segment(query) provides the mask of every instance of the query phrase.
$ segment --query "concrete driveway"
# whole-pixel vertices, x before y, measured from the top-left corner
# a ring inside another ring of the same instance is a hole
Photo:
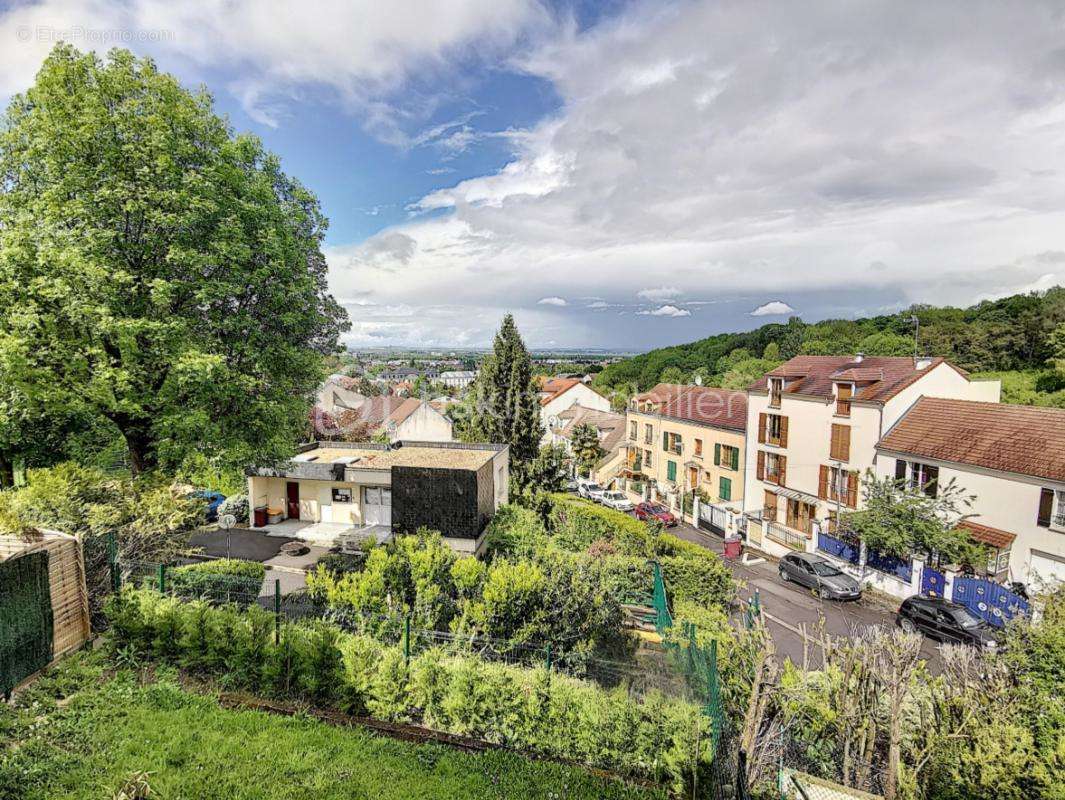
[[[280,581],[281,594],[286,595],[306,588],[306,573],[311,570],[320,559],[329,552],[329,547],[308,544],[308,553],[298,556],[288,556],[280,552],[283,545],[297,539],[269,534],[265,532],[246,529],[233,529],[228,538],[224,530],[216,529],[203,529],[190,538],[191,546],[201,548],[202,554],[214,558],[224,558],[229,557],[263,563],[267,570],[260,593],[264,596],[273,596],[276,586],[275,581]]]

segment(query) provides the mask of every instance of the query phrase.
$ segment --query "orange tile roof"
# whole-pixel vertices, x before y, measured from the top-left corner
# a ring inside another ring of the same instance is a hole
[[[913,406],[878,443],[878,448],[904,454],[1065,482],[1065,409],[922,397]]]
[[[967,378],[967,373],[939,357],[930,359],[924,368],[918,370],[912,358],[868,356],[859,361],[853,356],[796,356],[753,383],[749,388],[755,391],[766,391],[769,377],[782,377],[786,379],[784,392],[829,398],[833,396],[836,381],[856,382],[854,400],[884,403],[941,364],[946,363]]]
[[[662,416],[691,422],[742,431],[746,429],[747,405],[747,392],[740,390],[730,390],[713,387],[689,386],[660,408]]]
[[[547,378],[542,381],[540,391],[541,394],[540,401],[542,405],[546,405],[576,385],[582,383],[579,380],[567,378]]]
[[[1011,546],[1017,535],[1013,533],[977,523],[971,520],[962,520],[957,527],[966,529],[974,540],[990,546],[996,549],[1003,550]]]
[[[657,404],[667,402],[679,396],[690,387],[686,385],[681,384],[659,383],[647,391],[633,396],[631,400],[642,402],[649,402]]]

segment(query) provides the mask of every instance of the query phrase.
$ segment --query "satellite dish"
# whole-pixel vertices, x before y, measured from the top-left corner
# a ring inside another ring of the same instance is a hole
[[[227,530],[232,529],[237,523],[236,517],[231,514],[226,514],[221,517],[219,521],[220,527]]]

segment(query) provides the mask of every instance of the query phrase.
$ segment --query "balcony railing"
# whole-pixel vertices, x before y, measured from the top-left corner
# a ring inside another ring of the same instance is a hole
[[[773,541],[788,547],[792,549],[801,551],[806,549],[807,536],[801,532],[787,527],[779,523],[770,521],[763,524],[766,537]]]

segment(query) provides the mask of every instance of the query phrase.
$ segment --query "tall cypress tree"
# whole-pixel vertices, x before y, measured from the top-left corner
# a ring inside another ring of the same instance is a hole
[[[510,448],[510,465],[512,475],[520,484],[524,484],[529,464],[536,458],[543,433],[537,390],[533,382],[531,358],[517,329],[512,315],[507,313],[494,340],[493,353],[483,360],[476,383],[475,405],[472,429],[475,437],[483,441],[508,444]]]

